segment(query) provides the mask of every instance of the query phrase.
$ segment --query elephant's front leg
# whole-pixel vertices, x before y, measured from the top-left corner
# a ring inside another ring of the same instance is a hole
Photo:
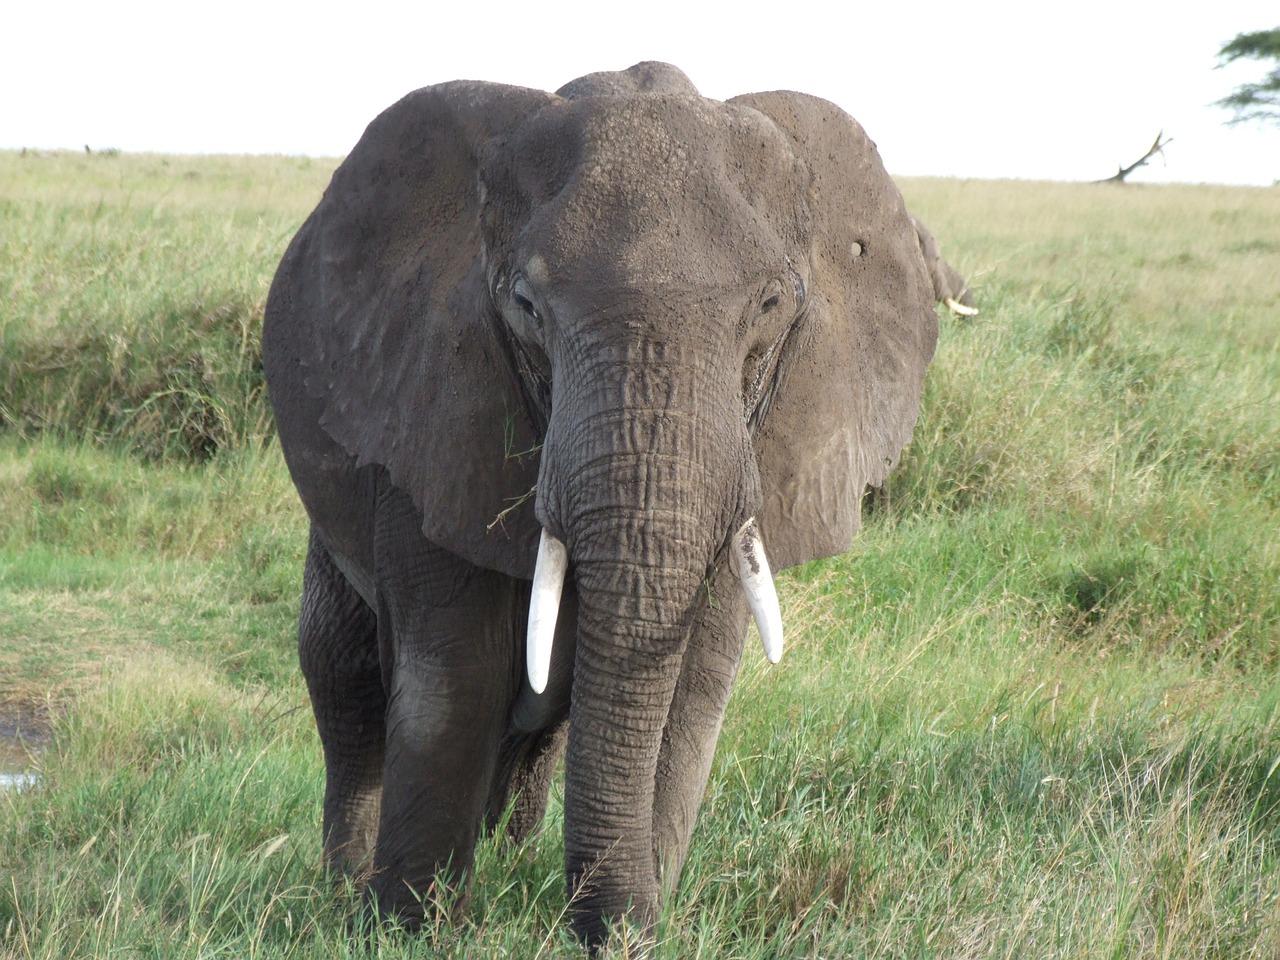
[[[427,903],[456,895],[455,908],[465,902],[465,875],[470,868],[515,688],[516,624],[526,596],[510,578],[474,567],[420,537],[418,515],[398,492],[380,503],[376,546],[379,583],[379,640],[388,682],[386,754],[380,826],[370,890],[379,911],[394,914],[413,926],[422,920]]]

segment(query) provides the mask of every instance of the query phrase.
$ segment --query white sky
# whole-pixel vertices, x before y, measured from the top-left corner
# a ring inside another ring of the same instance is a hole
[[[792,88],[832,99],[864,124],[893,174],[1079,180],[1103,178],[1143,154],[1161,128],[1175,142],[1131,180],[1270,184],[1280,178],[1280,129],[1253,124],[1226,127],[1228,112],[1208,106],[1243,82],[1260,79],[1267,65],[1253,60],[1215,71],[1217,49],[1237,33],[1280,26],[1276,0],[1220,0],[1188,4],[1142,0],[1077,0],[1071,3],[995,0],[889,0],[875,5],[844,0],[788,0],[775,4],[650,0],[629,4],[604,0],[493,0],[445,5],[435,0],[350,0],[346,3],[246,0],[194,3],[181,0],[11,0],[0,20],[0,148],[118,148],[129,152],[346,154],[372,116],[413,88],[460,77],[552,89],[580,74],[657,58],[680,65],[707,96],[723,98],[754,90]]]

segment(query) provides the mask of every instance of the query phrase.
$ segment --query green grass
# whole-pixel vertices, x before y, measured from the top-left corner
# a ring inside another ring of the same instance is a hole
[[[660,924],[658,957],[1097,958],[1274,958],[1280,954],[1280,280],[1280,190],[907,180],[903,192],[977,290],[983,311],[973,321],[946,317],[915,442],[851,553],[782,576],[790,649],[777,668],[748,647],[682,883]],[[258,326],[268,280],[288,238],[322,190],[330,165],[302,160],[0,154],[0,428],[0,709],[46,711],[54,730],[38,789],[0,795],[0,957],[578,957],[565,921],[558,795],[543,832],[515,853],[487,840],[479,854],[469,918],[412,938],[379,930],[368,945],[349,935],[357,898],[326,887],[318,867],[322,764],[292,646],[306,526],[273,442],[259,377]]]
[[[0,329],[0,424],[25,435],[54,432],[73,437],[120,440],[153,459],[177,456],[205,460],[223,446],[238,446],[270,430],[262,393],[259,339],[261,314],[275,261],[328,180],[333,164],[301,159],[185,158],[0,153],[0,219],[6,225],[0,248],[0,287],[7,291]]]

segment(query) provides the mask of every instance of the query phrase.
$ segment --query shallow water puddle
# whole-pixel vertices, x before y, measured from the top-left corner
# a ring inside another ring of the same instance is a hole
[[[40,777],[32,768],[34,759],[48,744],[48,733],[40,723],[28,717],[16,717],[0,714],[0,792],[26,789],[39,783]]]
[[[22,773],[0,773],[0,792],[12,790],[21,790],[38,784],[40,780],[39,775],[30,772]]]

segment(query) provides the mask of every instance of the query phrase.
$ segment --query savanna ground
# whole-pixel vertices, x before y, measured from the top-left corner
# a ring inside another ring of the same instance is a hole
[[[749,645],[680,891],[661,921],[659,958],[1277,958],[1280,943],[1280,189],[906,180],[902,190],[977,289],[983,312],[971,321],[946,317],[915,440],[880,509],[847,555],[781,577],[790,649],[774,669]],[[470,918],[412,939],[379,931],[366,944],[347,935],[356,898],[325,887],[318,863],[322,764],[292,646],[306,528],[271,435],[257,352],[262,306],[277,257],[329,178],[328,161],[0,153],[0,720],[48,724],[38,787],[0,794],[0,955],[7,957],[576,957],[566,926],[558,798],[542,833],[517,852],[488,841],[479,853]]]

